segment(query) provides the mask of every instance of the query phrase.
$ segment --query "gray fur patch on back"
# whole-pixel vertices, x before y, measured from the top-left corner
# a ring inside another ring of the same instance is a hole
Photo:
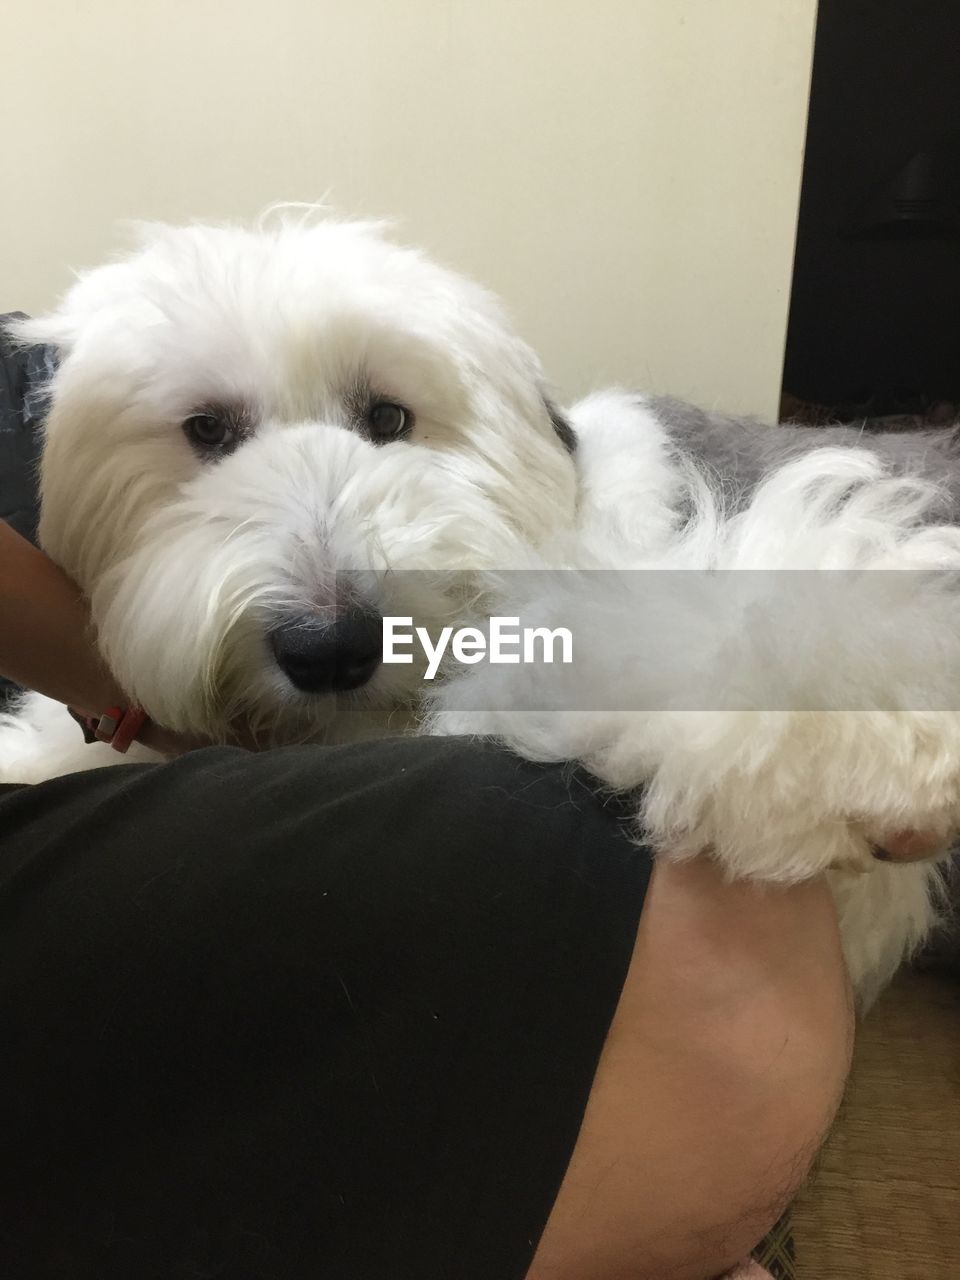
[[[914,476],[939,483],[943,487],[951,508],[943,514],[950,520],[960,520],[960,446],[957,427],[926,431],[878,432],[855,426],[814,427],[798,425],[769,426],[751,417],[736,417],[705,411],[672,397],[646,396],[642,399],[665,429],[675,449],[715,475],[730,510],[742,509],[761,480],[780,466],[812,450],[827,447],[863,448],[872,451],[888,464],[893,474]]]

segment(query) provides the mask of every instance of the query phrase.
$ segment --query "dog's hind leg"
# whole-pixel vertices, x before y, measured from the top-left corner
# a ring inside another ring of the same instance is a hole
[[[838,913],[846,960],[861,1012],[869,1008],[903,962],[911,958],[933,929],[944,897],[942,887],[942,868],[927,863],[906,865],[879,863],[868,874],[830,873],[829,878]]]

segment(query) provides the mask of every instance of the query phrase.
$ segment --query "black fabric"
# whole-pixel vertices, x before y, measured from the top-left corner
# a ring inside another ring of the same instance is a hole
[[[0,315],[0,519],[5,520],[31,541],[35,541],[39,509],[37,470],[41,451],[41,429],[46,407],[44,390],[55,368],[54,348],[43,346],[19,347],[11,341],[6,329],[6,323],[20,314]],[[18,689],[0,675],[0,712]]]
[[[491,745],[464,740],[411,738],[340,747],[302,747],[258,755],[213,748],[161,767],[119,766],[0,793],[0,1276],[18,1280],[521,1280],[527,1269],[566,1167],[629,960],[649,874],[649,857],[628,840],[622,814],[581,773],[525,763]]]
[[[41,430],[46,408],[44,391],[55,369],[54,349],[47,346],[19,347],[12,341],[7,332],[7,322],[19,317],[19,312],[0,316],[0,517],[35,542],[39,507],[37,469],[41,448]]]

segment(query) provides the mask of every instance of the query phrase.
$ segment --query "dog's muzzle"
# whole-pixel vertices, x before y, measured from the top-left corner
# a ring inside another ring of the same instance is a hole
[[[305,693],[327,693],[357,689],[368,682],[383,661],[382,616],[372,608],[350,608],[342,612],[332,621],[324,621],[308,615],[286,622],[271,633],[270,642],[277,663],[294,686]]]

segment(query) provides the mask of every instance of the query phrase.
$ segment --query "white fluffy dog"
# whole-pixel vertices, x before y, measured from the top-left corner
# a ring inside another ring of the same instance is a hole
[[[637,793],[638,821],[665,856],[687,857],[709,848],[736,875],[788,882],[831,869],[853,979],[867,1001],[932,926],[938,873],[930,864],[894,865],[875,859],[871,839],[903,828],[950,834],[960,819],[960,598],[944,569],[960,569],[960,530],[950,525],[958,467],[948,438],[878,440],[869,450],[843,432],[810,433],[733,423],[621,391],[595,395],[563,415],[549,402],[539,364],[486,292],[363,224],[326,221],[259,228],[152,229],[136,255],[82,277],[52,316],[20,323],[20,336],[59,348],[42,464],[42,545],[88,593],[103,654],[131,698],[168,727],[223,739],[239,716],[275,742],[346,739],[414,729],[494,734],[528,757],[582,760],[604,785]],[[545,668],[477,666],[425,700],[422,664],[381,666],[381,614],[409,616],[430,631],[492,613],[522,613],[524,582],[554,622],[568,609],[583,620],[577,703],[556,705],[539,687]],[[85,747],[63,709],[33,696],[0,729],[0,780],[31,780],[120,760],[104,746]],[[798,575],[804,590],[784,591],[782,570],[919,570],[857,578],[822,597],[817,575]],[[629,570],[614,586],[605,574],[510,575],[504,569]],[[652,572],[700,570],[675,589],[651,591]],[[910,616],[909,639],[886,622]],[[800,657],[783,641],[804,632]]]

